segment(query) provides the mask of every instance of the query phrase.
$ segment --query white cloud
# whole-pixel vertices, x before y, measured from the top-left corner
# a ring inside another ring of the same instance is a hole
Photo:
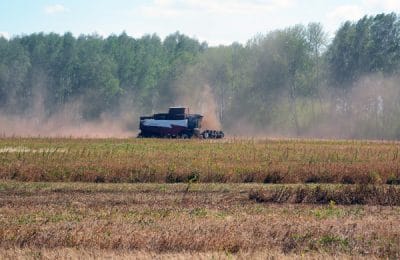
[[[144,6],[140,8],[141,13],[142,13],[147,16],[152,16],[156,17],[163,16],[165,17],[178,16],[182,14],[181,10],[180,10],[166,6],[156,6],[151,5],[147,6]]]
[[[281,8],[288,8],[294,4],[294,0],[266,0],[260,1],[254,0],[250,1],[236,0],[225,0],[221,1],[205,0],[188,0],[186,1],[191,8],[211,13],[224,14],[251,14],[263,12],[267,12],[275,10]]]
[[[400,10],[400,1],[398,0],[364,0],[364,5],[369,9],[378,9],[379,11],[386,12],[399,12]]]
[[[4,37],[6,39],[10,39],[10,34],[7,32],[1,32],[0,30],[0,37]]]
[[[356,5],[343,5],[335,8],[334,10],[327,14],[327,18],[334,21],[342,21],[351,20],[353,21],[358,19],[365,15],[365,12],[360,6]]]
[[[296,6],[297,0],[252,0],[248,1],[242,0],[222,0],[218,1],[212,0],[155,0],[150,4],[142,6],[141,10],[145,15],[154,16],[177,16],[186,14],[203,13],[209,13],[221,15],[239,14],[244,15],[252,15],[267,12],[275,11],[279,9],[284,9]]]
[[[343,22],[348,21],[355,21],[361,18],[368,13],[366,11],[363,7],[364,6],[356,5],[341,5],[339,6],[338,6],[330,12],[326,14],[325,19],[324,26],[328,33],[331,37],[334,36],[335,32],[340,26]]]
[[[56,5],[51,5],[45,6],[44,10],[46,14],[52,14],[68,12],[70,10],[64,6],[60,4],[54,4]]]

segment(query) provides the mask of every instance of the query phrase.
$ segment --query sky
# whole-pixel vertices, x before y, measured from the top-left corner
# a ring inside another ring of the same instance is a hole
[[[60,33],[71,32],[76,36],[96,33],[105,37],[111,34],[119,34],[125,31],[129,35],[135,37],[156,33],[162,38],[177,31],[206,42],[211,46],[220,45],[226,45],[236,42],[244,44],[256,35],[298,24],[306,25],[311,22],[320,22],[331,37],[343,22],[347,20],[355,21],[364,16],[391,12],[400,13],[400,0],[355,0],[351,1],[339,0],[205,0],[68,0],[0,0],[0,35],[7,38],[34,33],[43,32],[47,33],[52,32]]]

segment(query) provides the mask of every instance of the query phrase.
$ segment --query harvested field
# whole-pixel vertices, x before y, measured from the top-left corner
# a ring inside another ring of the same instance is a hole
[[[229,255],[251,254],[268,255],[265,250],[274,254],[306,254],[312,256],[337,256],[400,257],[400,207],[393,207],[362,205],[344,206],[332,204],[326,205],[259,203],[249,199],[249,193],[255,188],[260,189],[265,185],[259,184],[158,184],[102,184],[68,183],[33,183],[3,182],[0,186],[0,248],[7,249],[3,254],[22,254],[28,250],[50,255],[53,250],[70,248],[83,251],[98,250],[122,255],[137,252],[164,254],[174,254],[178,253],[208,255],[212,252],[223,252]]]
[[[286,140],[255,140],[229,139],[222,141],[186,140],[159,140],[6,138],[0,140],[0,258],[13,259],[93,258],[129,258],[133,259],[170,258],[230,259],[235,258],[294,258],[300,255],[315,259],[338,258],[400,258],[400,185],[400,161],[398,157],[399,143],[391,142]]]
[[[257,260],[274,259],[281,259],[285,260],[290,259],[299,259],[299,256],[295,254],[285,254],[278,252],[264,251],[266,252],[256,252],[231,254],[228,252],[219,252],[197,253],[190,252],[186,253],[154,253],[135,251],[125,251],[99,250],[65,249],[54,249],[50,250],[46,249],[13,249],[11,250],[5,250],[0,252],[0,258],[9,260],[22,259],[60,259],[64,260],[77,259],[133,259],[137,260],[182,259],[196,259],[200,260],[219,259],[223,260],[242,259],[253,259]],[[305,253],[301,255],[303,259],[318,260],[325,260],[332,257],[328,254],[324,253],[317,254],[313,253]],[[354,259],[354,258],[341,254],[337,254],[335,259]],[[367,257],[358,256],[357,259],[366,259]],[[379,259],[374,257],[369,257],[369,259]]]
[[[229,139],[222,141],[188,140],[173,140],[101,139],[58,139],[34,138],[28,139],[12,138],[10,139],[0,139],[0,178],[8,180],[29,181],[80,181],[87,182],[172,183],[184,182],[219,183],[330,183],[357,184],[400,184],[400,169],[399,142],[335,141],[294,140],[255,140]]]

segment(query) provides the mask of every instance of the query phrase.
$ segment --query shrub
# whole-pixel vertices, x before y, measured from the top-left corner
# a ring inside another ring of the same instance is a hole
[[[278,183],[282,183],[283,179],[283,177],[278,173],[280,172],[274,172],[267,174],[266,177],[265,177],[263,182],[266,183],[272,183],[276,184]]]

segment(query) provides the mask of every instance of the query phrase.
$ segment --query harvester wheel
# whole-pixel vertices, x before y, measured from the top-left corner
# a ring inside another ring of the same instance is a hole
[[[188,134],[184,132],[185,133],[181,133],[176,137],[183,139],[189,139],[190,138]]]

